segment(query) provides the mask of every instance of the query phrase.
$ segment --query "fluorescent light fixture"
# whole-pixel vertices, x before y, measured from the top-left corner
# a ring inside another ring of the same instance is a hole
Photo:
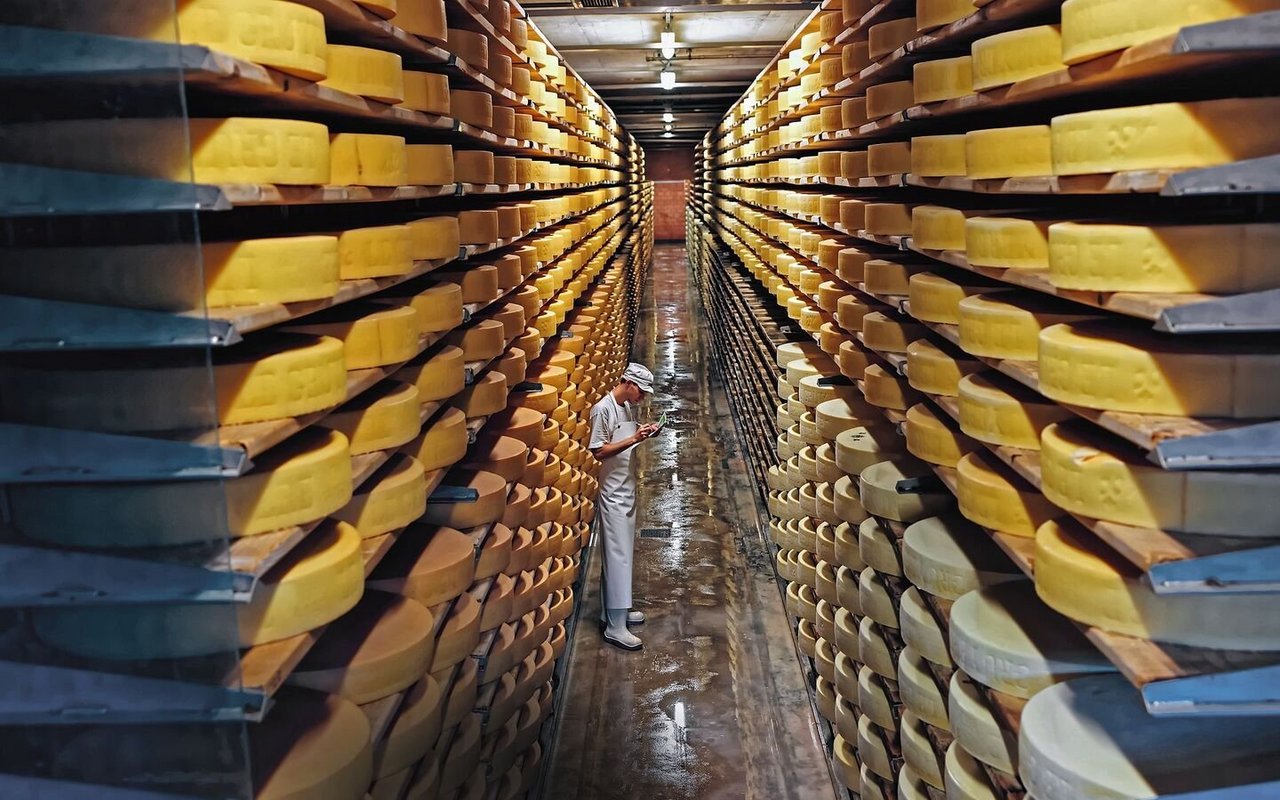
[[[664,138],[673,138],[675,134],[671,131],[667,131],[662,134],[663,139]]]
[[[661,32],[660,43],[661,52],[664,58],[670,59],[676,54],[675,35],[673,31],[669,30],[665,30]]]
[[[676,85],[676,73],[669,69],[663,69],[660,73],[660,85],[665,90],[672,90]]]
[[[667,110],[662,116],[663,122],[668,123],[674,122],[675,117],[673,113]]]
[[[672,131],[673,127],[672,123],[666,123],[663,128],[667,131]]]

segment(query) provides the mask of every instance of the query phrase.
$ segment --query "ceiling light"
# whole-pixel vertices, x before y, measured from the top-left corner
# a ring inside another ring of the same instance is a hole
[[[671,131],[673,128],[673,124],[669,122],[664,124],[664,129],[667,131]]]
[[[660,47],[663,57],[668,59],[673,58],[676,52],[675,39],[675,33],[670,30],[665,30],[661,33],[660,42]]]
[[[676,73],[669,69],[663,69],[660,73],[660,85],[665,90],[671,90],[675,88],[676,84]]]
[[[663,112],[662,118],[663,122],[668,123],[674,122],[675,117],[673,113],[669,111]]]
[[[671,131],[667,131],[662,134],[663,139],[664,138],[674,138],[675,134]]]

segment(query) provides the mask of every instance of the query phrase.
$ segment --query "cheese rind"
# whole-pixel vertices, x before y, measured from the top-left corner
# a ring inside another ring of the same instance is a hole
[[[999,800],[999,796],[992,786],[990,780],[981,763],[970,754],[959,742],[955,741],[951,744],[946,753],[944,778],[948,800]]]
[[[928,177],[963,176],[967,174],[966,159],[966,138],[964,134],[948,134],[946,135],[916,136],[911,139],[909,171],[914,175]]]
[[[1061,25],[1041,25],[1016,29],[979,39],[972,44],[973,88],[979,92],[1064,69]]]
[[[395,105],[405,99],[402,60],[397,53],[371,48],[329,44],[327,48],[328,69],[326,78],[320,84],[342,91]]]
[[[979,130],[966,132],[966,169],[968,177],[974,179],[996,179],[1043,176],[1052,174],[1054,169],[1051,128],[1046,125],[1032,125]]]
[[[1270,0],[1200,0],[1190,3],[1177,0],[1161,0],[1138,9],[1120,0],[1069,0],[1062,7],[1063,33],[1062,49],[1064,63],[1075,64],[1118,50],[1176,33],[1184,27],[1276,9],[1275,3]]]
[[[357,491],[352,499],[332,516],[352,525],[366,539],[405,527],[420,517],[426,508],[427,484],[422,463],[411,457],[402,454],[395,456]]]
[[[898,660],[898,679],[900,696],[904,707],[922,721],[946,731],[950,731],[950,725],[946,699],[926,661],[908,646],[902,650]]]
[[[397,276],[406,274],[412,269],[416,246],[413,227],[404,225],[387,225],[346,230],[339,234],[339,261],[340,275],[343,280]]]
[[[903,538],[903,564],[906,577],[921,590],[949,600],[955,600],[968,591],[1009,581],[1025,579],[1023,574],[985,532],[960,517],[932,517],[915,523],[907,528]]]
[[[899,792],[913,791],[918,787],[904,787],[902,778],[909,769],[912,776],[936,789],[945,790],[943,775],[943,757],[935,751],[924,723],[914,714],[909,711],[904,711],[899,725],[900,741],[904,763],[903,771],[900,775]],[[922,794],[916,795],[922,800],[929,796],[926,789]],[[906,795],[913,800],[915,796]]]
[[[296,3],[273,0],[194,0],[178,5],[176,18],[178,42],[199,45],[310,80],[323,80],[329,70],[324,17],[319,11]],[[174,24],[172,12],[162,16],[164,23],[150,38],[166,41],[172,40]]]
[[[388,382],[357,398],[330,414],[323,422],[325,428],[343,433],[350,442],[350,452],[355,455],[399,447],[417,436],[421,424],[419,416],[420,400],[417,388],[411,384]]]
[[[1076,625],[1047,606],[1035,596],[1035,586],[1028,582],[1010,582],[967,593],[952,606],[950,617],[951,649],[956,663],[975,681],[1002,693],[1026,699],[1057,683],[1090,674],[1113,672],[1115,668],[1087,639]]]
[[[952,659],[950,655],[947,636],[918,588],[912,585],[902,595],[899,611],[902,638],[905,643],[927,660],[944,667],[952,667]]]
[[[1031,450],[1039,450],[1041,433],[1050,424],[1074,417],[1071,413],[1055,403],[1046,401],[1042,396],[1021,384],[1008,380],[1002,380],[1003,376],[967,375],[958,382],[960,426],[966,434],[985,443]]]
[[[1137,170],[1184,169],[1207,167],[1274,154],[1280,149],[1271,133],[1270,121],[1280,110],[1280,98],[1249,98],[1162,104],[1083,112],[1055,117],[1051,122],[1054,175],[1069,175]]]
[[[1017,753],[1017,735],[1001,726],[978,686],[962,671],[958,670],[952,674],[948,696],[949,717],[956,742],[977,760],[1007,774],[1016,774],[1018,762]]]
[[[927,394],[953,397],[958,395],[960,381],[963,376],[985,370],[985,365],[977,360],[954,356],[927,340],[923,339],[911,343],[907,350],[907,374],[910,385],[914,388]]]
[[[957,463],[956,493],[959,510],[967,519],[987,529],[1032,538],[1039,526],[1060,514],[1060,510],[1026,482],[1002,466],[998,468],[988,459],[977,453],[969,453]]]
[[[925,31],[940,27],[965,18],[976,13],[978,9],[971,0],[917,0],[915,7],[915,16],[918,31]]]
[[[966,255],[971,266],[1023,269],[1048,269],[1050,264],[1049,247],[1049,229],[1052,223],[1038,220],[1000,217],[971,217],[965,221]]]
[[[1025,293],[997,292],[966,297],[959,304],[959,334],[961,347],[970,354],[994,358],[1036,362],[1040,354],[1040,332],[1053,325],[1087,319],[1092,316],[1064,303]]]
[[[1280,647],[1280,615],[1270,595],[1234,595],[1212,594],[1156,595],[1136,569],[1074,521],[1050,521],[1037,531],[1035,554],[1037,595],[1049,606],[1080,623],[1112,632],[1161,642],[1207,648],[1273,651]]]
[[[332,312],[314,317],[315,321],[286,328],[287,330],[335,338],[343,342],[345,364],[348,371],[388,365],[406,361],[418,353],[420,329],[417,312],[411,307],[388,307],[375,304],[358,304],[340,307]]]

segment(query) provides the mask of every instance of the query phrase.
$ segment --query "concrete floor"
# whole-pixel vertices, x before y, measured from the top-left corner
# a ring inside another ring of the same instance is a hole
[[[603,643],[596,625],[600,607],[598,551],[594,553],[574,645],[559,733],[543,795],[546,800],[576,798],[822,800],[836,796],[783,606],[760,529],[762,518],[739,454],[732,419],[720,382],[712,373],[710,338],[681,244],[657,247],[653,275],[636,335],[633,358],[652,367],[658,392],[648,412],[654,419],[665,409],[675,420],[661,436],[641,445],[635,458],[639,483],[639,516],[634,577],[636,604],[650,619],[635,631],[646,643],[641,652],[627,653]]]

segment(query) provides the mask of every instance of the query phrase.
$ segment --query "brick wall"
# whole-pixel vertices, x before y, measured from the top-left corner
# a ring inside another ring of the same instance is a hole
[[[694,174],[694,151],[692,147],[646,149],[646,177],[655,182],[654,202],[655,206],[655,238],[660,241],[683,241],[685,237],[685,211],[687,187]]]
[[[657,181],[680,180],[691,180],[694,175],[694,152],[692,148],[682,148],[646,149],[646,177],[650,180]]]

